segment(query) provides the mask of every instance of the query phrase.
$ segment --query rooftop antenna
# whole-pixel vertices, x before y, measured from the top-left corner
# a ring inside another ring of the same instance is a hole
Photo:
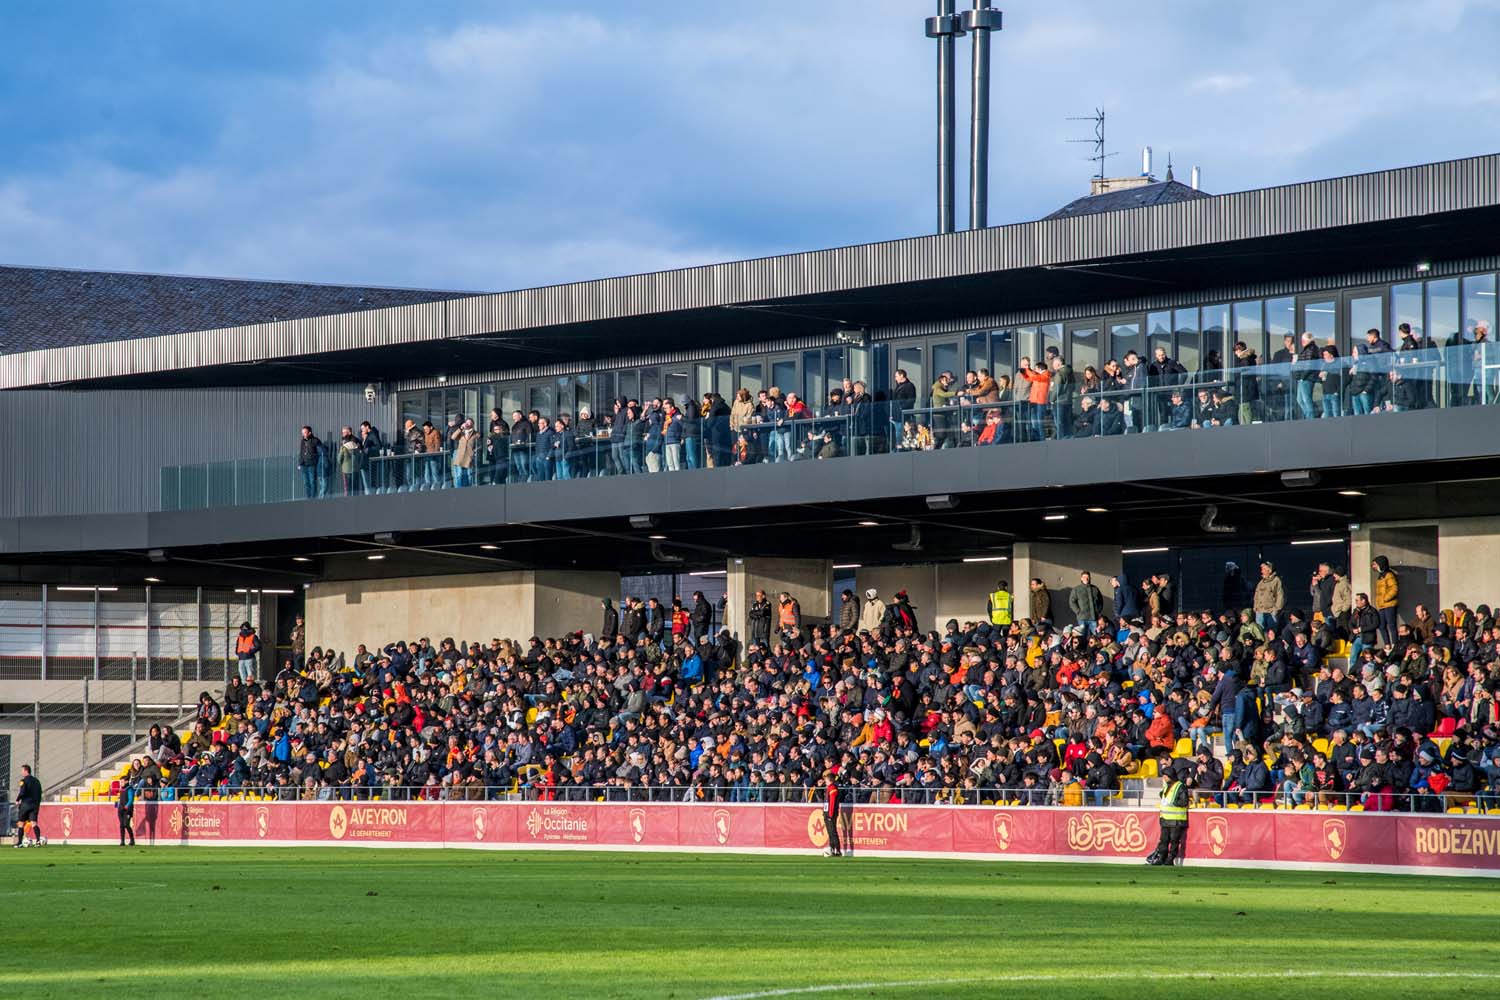
[[[1089,116],[1073,116],[1065,119],[1071,121],[1093,121],[1095,136],[1091,139],[1067,139],[1071,143],[1090,143],[1094,149],[1094,154],[1086,159],[1097,164],[1097,179],[1101,181],[1105,180],[1105,159],[1119,154],[1105,152],[1105,129],[1106,113],[1103,107],[1095,108],[1094,114]]]

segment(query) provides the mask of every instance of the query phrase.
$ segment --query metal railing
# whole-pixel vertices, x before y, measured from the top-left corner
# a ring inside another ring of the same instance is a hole
[[[809,461],[883,454],[1219,428],[1248,424],[1356,418],[1372,414],[1489,405],[1500,401],[1500,349],[1490,341],[1453,347],[1371,353],[1358,347],[1349,357],[1155,374],[1145,365],[1095,380],[1076,370],[1067,384],[1035,383],[1018,375],[1007,389],[982,398],[956,384],[942,406],[917,407],[875,398],[837,405],[806,417],[738,422],[728,414],[711,415],[667,429],[656,419],[524,436],[477,434],[472,446],[429,453],[398,453],[389,448],[330,448],[315,464],[303,467],[293,455],[162,467],[160,489],[162,510],[194,509],[306,499],[673,472],[682,470]]]

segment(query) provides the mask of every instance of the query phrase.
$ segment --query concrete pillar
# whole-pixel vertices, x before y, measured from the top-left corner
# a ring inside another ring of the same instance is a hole
[[[1493,609],[1500,603],[1500,517],[1474,517],[1470,518],[1449,518],[1438,522],[1438,602],[1442,608],[1451,608],[1455,602],[1463,602],[1471,609],[1485,603]],[[1439,608],[1433,607],[1433,613],[1437,614]]]
[[[306,590],[307,645],[334,649],[351,656],[359,642],[373,649],[379,644],[427,636],[436,644],[444,637],[487,644],[491,638],[511,638],[523,643],[533,635],[549,637],[576,630],[596,634],[602,620],[601,599],[618,599],[620,579],[616,572],[528,570],[507,572],[314,583]]]
[[[1365,524],[1351,533],[1351,582],[1354,593],[1366,593],[1374,601],[1374,575],[1371,565],[1375,557],[1385,555],[1399,578],[1398,618],[1403,621],[1410,618],[1417,604],[1423,604],[1435,615],[1441,610],[1443,597],[1440,588],[1440,521],[1419,521],[1413,522]],[[1494,519],[1452,519],[1455,523],[1468,520],[1481,522]],[[1462,585],[1463,577],[1455,575],[1454,586]],[[1453,544],[1461,544],[1456,536]]]
[[[1069,592],[1080,582],[1079,573],[1086,570],[1103,595],[1106,613],[1113,612],[1113,590],[1109,583],[1109,578],[1122,570],[1122,558],[1119,546],[1046,542],[1017,542],[1013,545],[1010,576],[1016,594],[1016,617],[1027,617],[1029,613],[1029,580],[1039,577],[1050,592],[1052,621],[1058,625],[1073,624],[1076,620],[1069,606]]]
[[[730,558],[727,565],[726,594],[727,601],[726,626],[743,641],[748,634],[747,612],[757,590],[763,590],[774,605],[780,592],[789,592],[800,604],[804,624],[827,623],[832,612],[833,569],[830,560],[760,558]]]
[[[897,591],[905,589],[915,610],[920,630],[941,630],[949,619],[957,619],[960,623],[988,621],[987,598],[1001,579],[1014,585],[1010,577],[1011,565],[1008,557],[998,557],[996,562],[970,563],[918,564],[861,568],[856,574],[858,597],[862,604],[864,590],[874,587],[884,602],[889,603]]]

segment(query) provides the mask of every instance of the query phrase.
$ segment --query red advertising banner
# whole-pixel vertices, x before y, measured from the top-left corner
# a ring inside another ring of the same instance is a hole
[[[639,803],[351,802],[141,802],[134,813],[137,842],[158,845],[221,844],[425,845],[459,847],[654,849],[798,852],[822,851],[829,843],[825,814],[817,805],[758,805]],[[1267,810],[1194,810],[1189,823],[1188,862],[1274,864],[1500,874],[1500,820],[1471,816]],[[906,806],[869,804],[846,808],[839,816],[841,844],[853,853],[1140,860],[1155,846],[1158,821],[1151,811],[1122,809]],[[119,823],[112,804],[45,803],[40,818],[45,835],[59,843],[116,843]]]

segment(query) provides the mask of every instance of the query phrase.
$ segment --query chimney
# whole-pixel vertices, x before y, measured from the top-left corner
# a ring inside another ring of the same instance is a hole
[[[1149,145],[1142,149],[1142,161],[1141,176],[1150,178],[1152,174],[1152,149]]]
[[[990,94],[990,33],[1002,28],[1002,13],[991,7],[991,0],[973,0],[973,9],[961,15],[960,28],[971,36],[972,44],[971,134],[970,141],[970,229],[987,228],[989,160]]]
[[[1201,175],[1200,166],[1194,165],[1191,171],[1191,181],[1190,185],[1193,190],[1200,190]]]

